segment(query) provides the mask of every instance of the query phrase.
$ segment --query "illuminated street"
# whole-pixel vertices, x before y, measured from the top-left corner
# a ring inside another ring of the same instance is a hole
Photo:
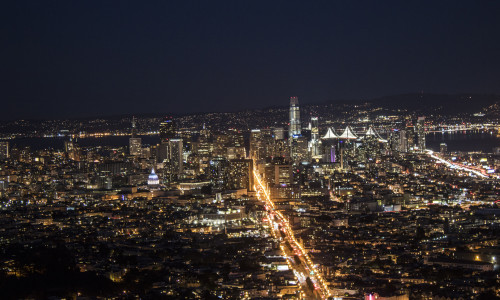
[[[289,224],[285,216],[279,211],[275,210],[275,206],[271,200],[268,192],[263,185],[259,176],[254,170],[254,176],[257,183],[257,187],[259,191],[260,199],[266,202],[268,206],[268,211],[270,215],[270,221],[274,215],[275,221],[286,235],[286,239],[292,246],[297,255],[301,256],[301,264],[293,264],[294,271],[303,276],[299,276],[302,286],[307,288],[307,284],[305,284],[306,276],[310,277],[314,285],[315,290],[319,290],[318,294],[321,298],[329,297],[331,294],[327,286],[327,284],[321,276],[316,270],[316,268],[306,251],[299,243],[296,239],[292,229]],[[262,194],[265,196],[262,199]],[[315,292],[313,296],[317,295]]]

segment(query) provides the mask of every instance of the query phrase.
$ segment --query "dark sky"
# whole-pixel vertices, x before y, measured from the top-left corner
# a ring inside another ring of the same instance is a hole
[[[166,112],[183,113],[203,111],[227,111],[287,104],[290,96],[297,95],[302,104],[341,99],[363,99],[410,92],[455,93],[500,93],[500,1],[358,1],[354,0],[332,1],[203,1],[38,1],[11,1],[0,6],[0,117],[4,119],[23,118],[56,118],[133,113]]]

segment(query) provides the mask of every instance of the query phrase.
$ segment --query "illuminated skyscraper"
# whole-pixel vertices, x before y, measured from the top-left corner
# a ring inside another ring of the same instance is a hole
[[[166,143],[171,139],[176,137],[176,132],[175,123],[171,118],[167,118],[162,122],[160,123],[160,127],[159,131],[160,135],[160,142],[162,143]]]
[[[425,150],[426,145],[425,140],[425,127],[424,129],[425,123],[425,117],[418,117],[417,123],[416,126],[417,139],[418,143],[418,148],[420,152],[424,152]]]
[[[133,117],[132,120],[132,127],[131,138],[129,138],[129,147],[130,155],[140,155],[142,150],[142,139],[137,137],[136,128],[136,124],[135,117]]]
[[[176,175],[182,174],[183,170],[183,140],[181,139],[171,139],[169,142],[169,167],[171,172]]]
[[[299,136],[299,137],[294,138],[290,147],[291,151],[291,156],[293,163],[294,164],[298,164],[302,162],[308,162],[310,159],[310,153],[308,147],[309,142],[308,142],[307,138],[303,136]]]
[[[299,109],[298,97],[291,97],[290,100],[290,107],[289,132],[289,136],[290,144],[294,136],[300,136],[301,134],[300,112]]]
[[[321,147],[321,143],[319,135],[319,126],[318,117],[311,117],[311,139],[309,147],[310,147],[311,156],[314,158],[316,157],[316,158],[321,155],[321,150],[320,152]]]
[[[263,157],[260,157],[261,149],[263,147],[262,138],[262,134],[260,129],[252,129],[250,135],[250,158],[258,160],[259,159]]]
[[[319,124],[318,117],[311,117],[311,140],[319,140]]]
[[[407,131],[405,130],[400,130],[399,133],[399,151],[404,153],[408,151],[408,142]]]
[[[227,182],[227,176],[229,165],[229,164],[228,160],[222,157],[215,157],[210,161],[209,166],[209,174],[208,174],[211,181],[214,185],[214,188],[219,189],[220,189],[224,188]]]
[[[227,189],[247,189],[247,191],[252,191],[254,185],[253,178],[253,160],[249,159],[235,159],[229,161],[227,180]]]
[[[70,140],[64,142],[64,147],[65,151],[67,154],[69,159],[74,160],[78,160],[80,159],[78,146],[76,142],[71,137]]]

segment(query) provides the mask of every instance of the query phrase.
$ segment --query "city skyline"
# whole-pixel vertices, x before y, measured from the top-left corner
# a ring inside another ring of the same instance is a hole
[[[456,114],[439,114],[440,101],[424,116],[414,111],[383,108],[380,104],[307,106],[299,108],[299,98],[292,96],[286,108],[185,116],[101,118],[84,122],[80,120],[14,121],[0,130],[0,246],[0,288],[5,299],[68,297],[120,297],[162,299],[221,299],[434,300],[451,299],[500,300],[499,278],[500,174],[500,102]],[[465,97],[466,105],[479,101]]]
[[[29,0],[5,2],[0,11],[0,150],[0,290],[2,299],[346,300],[500,300],[500,26],[500,1],[367,1],[280,0],[272,1],[41,1]]]

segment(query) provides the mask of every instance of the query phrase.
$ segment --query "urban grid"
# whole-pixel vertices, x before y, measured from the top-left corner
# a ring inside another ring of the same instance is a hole
[[[34,125],[27,121],[16,121],[17,128],[25,126],[28,132],[6,135],[1,143],[0,193],[2,197],[0,227],[2,290],[6,297],[44,298],[49,296],[82,297],[195,299],[471,299],[480,295],[495,297],[499,293],[500,225],[500,147],[493,148],[489,153],[452,151],[443,142],[435,152],[426,147],[426,135],[478,132],[492,136],[499,134],[498,117],[488,117],[484,112],[498,111],[498,104],[460,119],[466,121],[458,123],[456,117],[427,117],[402,113],[391,115],[374,105],[306,106],[309,116],[302,116],[298,97],[291,97],[289,108],[274,108],[262,111],[147,118],[125,117],[118,120],[98,119],[88,123],[86,132],[63,128],[81,128],[79,121],[49,122]],[[13,145],[20,137],[33,138],[35,133],[39,139],[63,141],[63,147],[33,149]],[[121,146],[102,146],[100,141],[111,137],[124,139],[129,142]],[[96,145],[79,145],[86,139],[95,139]],[[497,121],[486,125],[484,117]],[[153,144],[143,143],[143,139],[156,140]],[[267,119],[255,119],[262,113]],[[358,109],[355,118],[351,109]]]
[[[149,0],[75,0],[69,1],[3,0],[0,10],[0,300],[220,300],[500,300],[500,1],[442,0],[312,0]]]

